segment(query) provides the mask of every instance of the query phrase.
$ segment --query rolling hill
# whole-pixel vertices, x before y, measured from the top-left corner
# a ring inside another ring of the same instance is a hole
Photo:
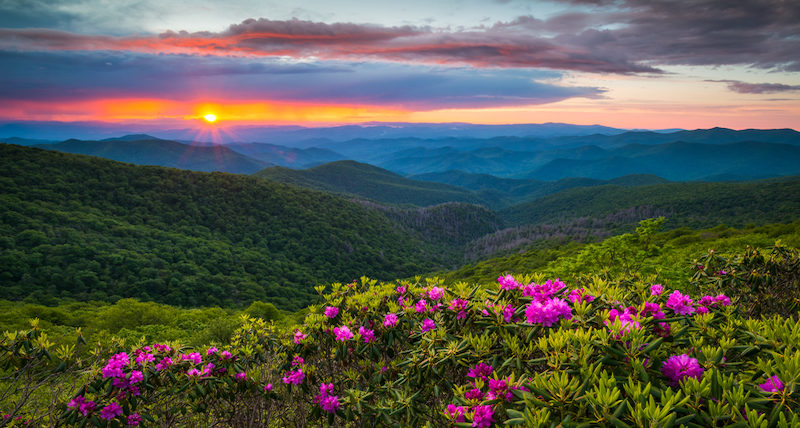
[[[148,135],[133,135],[99,141],[85,141],[73,139],[57,143],[37,145],[34,147],[68,153],[90,155],[140,165],[152,165],[208,172],[217,171],[244,174],[253,173],[269,165],[269,163],[251,158],[223,146],[206,146],[186,144],[174,141],[157,139]]]
[[[284,309],[296,310],[312,302],[315,284],[352,280],[366,274],[387,279],[408,276],[440,267],[451,269],[463,258],[463,246],[453,245],[487,234],[501,227],[495,214],[484,208],[465,204],[448,204],[422,209],[388,208],[372,203],[350,201],[324,193],[249,176],[133,165],[92,157],[0,144],[0,287],[5,298],[46,303],[54,299],[115,301],[126,296],[183,306],[243,306],[255,300],[269,301]]]
[[[474,192],[467,189],[446,184],[414,180],[403,177],[393,172],[367,164],[351,161],[336,161],[305,170],[293,170],[281,167],[271,167],[255,173],[257,177],[325,191],[359,196],[381,202],[396,204],[410,204],[420,206],[427,206],[450,202],[465,202],[485,205],[492,207],[507,204],[499,195]]]

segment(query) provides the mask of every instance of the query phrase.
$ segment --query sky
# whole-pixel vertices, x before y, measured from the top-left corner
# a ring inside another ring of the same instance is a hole
[[[753,128],[800,128],[800,0],[574,0],[552,1],[514,0],[408,0],[400,1],[258,0],[196,1],[153,0],[0,0],[0,122],[37,121],[136,123],[166,128],[203,122],[203,115],[215,114],[218,124],[296,124],[308,126],[370,122],[462,122],[492,124],[557,122],[642,129]]]

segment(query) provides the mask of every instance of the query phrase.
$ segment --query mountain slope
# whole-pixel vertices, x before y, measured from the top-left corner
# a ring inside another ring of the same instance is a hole
[[[209,146],[190,145],[168,140],[154,139],[137,139],[150,137],[146,135],[135,135],[101,141],[93,141],[69,140],[63,142],[36,146],[40,148],[68,153],[90,155],[118,161],[142,165],[149,165],[170,167],[208,172],[217,171],[244,174],[253,173],[269,165],[265,162],[253,159],[222,146]]]
[[[662,215],[668,217],[665,227],[708,227],[723,223],[733,226],[742,226],[749,223],[763,223],[794,221],[800,211],[800,177],[738,183],[713,183],[701,182],[669,183],[630,187],[611,185],[570,189],[500,210],[499,215],[510,225],[527,225],[552,224],[582,218],[598,218],[632,210],[641,210],[642,216],[653,217]],[[624,223],[634,223],[642,218],[627,219]],[[620,223],[616,227],[627,225]]]
[[[466,189],[446,184],[419,181],[406,178],[387,170],[370,165],[353,161],[338,161],[305,170],[295,170],[279,167],[268,168],[254,174],[255,176],[281,182],[332,192],[356,195],[382,202],[397,204],[411,204],[419,206],[428,206],[448,202],[463,202],[483,204],[494,206],[501,202],[498,197],[485,197]]]
[[[126,296],[183,306],[242,306],[254,300],[271,301],[282,308],[295,310],[311,302],[316,284],[351,280],[365,274],[385,279],[409,276],[438,266],[451,268],[460,259],[458,249],[448,243],[454,233],[431,233],[449,228],[468,240],[498,229],[494,216],[483,208],[465,205],[440,207],[433,211],[407,210],[390,215],[381,208],[254,177],[130,165],[97,158],[2,144],[0,148],[0,289],[5,298],[46,302],[49,295],[64,299],[113,301]]]
[[[715,176],[731,175],[751,179],[800,174],[800,146],[759,142],[744,142],[721,144],[707,144],[679,142],[652,146],[646,145],[629,145],[609,152],[609,157],[597,160],[558,159],[550,162],[526,175],[531,178],[550,180],[555,180],[566,177],[584,177],[602,179],[608,179],[631,174],[654,174],[673,181],[703,180]]]
[[[313,147],[305,149],[294,148],[278,145],[262,143],[237,143],[225,145],[227,148],[250,157],[256,159],[276,165],[294,167],[305,167],[344,159],[345,157],[338,153],[322,148]]]

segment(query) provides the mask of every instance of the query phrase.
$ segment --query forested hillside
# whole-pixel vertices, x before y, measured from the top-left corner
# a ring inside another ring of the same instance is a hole
[[[0,285],[6,298],[46,303],[57,299],[108,300],[131,297],[183,306],[239,306],[258,300],[272,302],[284,309],[297,309],[309,303],[315,284],[351,280],[365,274],[388,279],[413,275],[437,267],[452,267],[456,252],[446,243],[448,237],[426,232],[425,227],[440,231],[443,225],[433,222],[415,225],[414,220],[403,224],[398,220],[418,218],[413,209],[391,218],[381,210],[333,196],[253,177],[129,165],[96,158],[0,144]],[[476,237],[497,229],[482,219],[470,224],[454,225],[460,219],[473,222],[474,215],[438,217],[465,237]]]

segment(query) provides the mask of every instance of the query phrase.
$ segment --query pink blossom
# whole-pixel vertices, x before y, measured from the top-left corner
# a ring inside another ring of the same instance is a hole
[[[202,363],[202,357],[199,353],[193,352],[195,353],[185,354],[181,355],[181,360],[186,361],[190,361],[198,365]]]
[[[160,371],[168,368],[173,365],[173,360],[169,357],[165,357],[160,361],[162,362],[157,363],[155,366],[156,371]]]
[[[403,286],[399,286],[396,288],[396,292],[399,294],[403,294],[406,293],[407,289],[407,287]]]
[[[482,400],[484,396],[483,392],[480,389],[474,388],[473,389],[465,393],[465,398],[468,400],[478,400],[478,401]]]
[[[359,328],[359,333],[362,337],[364,341],[364,343],[369,343],[375,340],[376,339],[375,337],[374,330],[369,329],[365,328],[361,325]]]
[[[487,428],[491,426],[494,421],[493,416],[494,413],[490,405],[479,405],[475,407],[473,418],[473,422],[471,426],[481,428]]]
[[[397,324],[398,320],[398,318],[396,314],[392,313],[387,313],[384,318],[383,325],[386,327],[393,327]]]
[[[493,366],[483,363],[478,363],[477,365],[468,371],[467,376],[474,378],[480,378],[486,380],[488,376],[492,374],[493,370]]]
[[[137,413],[133,413],[128,416],[127,421],[127,425],[130,426],[138,426],[141,421],[141,416]]]
[[[107,420],[111,420],[118,416],[122,415],[123,411],[120,405],[116,402],[112,402],[111,404],[103,408],[100,412],[100,418]]]
[[[449,404],[445,413],[446,416],[452,420],[458,423],[465,421],[465,416],[466,408],[463,406],[457,406],[453,404]]]
[[[697,359],[689,357],[687,354],[670,356],[668,359],[664,361],[661,371],[664,376],[670,379],[672,385],[677,386],[681,380],[690,377],[700,380],[704,370],[699,364]]]
[[[195,368],[194,368],[187,370],[187,376],[192,377],[197,377],[201,376],[201,372]]]
[[[784,390],[784,385],[777,375],[772,375],[774,376],[769,377],[765,383],[758,385],[764,392],[776,392]]]
[[[135,361],[138,365],[143,365],[147,362],[153,362],[155,358],[153,354],[147,353],[139,353],[136,358]]]
[[[502,312],[503,318],[506,323],[507,323],[511,322],[516,309],[510,305],[507,305],[503,308]]]
[[[327,395],[329,396],[320,397],[319,404],[321,408],[329,413],[335,413],[338,408],[339,408],[340,404],[338,400],[338,396]]]
[[[212,348],[208,348],[207,353],[206,351],[207,356],[210,356],[218,352],[218,349],[214,347],[210,347]]]
[[[574,289],[569,293],[568,298],[569,301],[576,305],[585,302],[591,302],[596,298],[593,296],[588,294],[585,289],[581,288],[579,289]]]
[[[427,292],[428,297],[432,300],[438,300],[442,298],[444,294],[444,289],[439,287],[433,287]]]
[[[660,284],[655,284],[650,287],[650,291],[652,296],[658,296],[662,294],[663,292],[663,286]]]
[[[231,358],[232,356],[232,354],[228,351],[222,351],[220,355],[222,359],[224,359],[226,360]]]
[[[300,385],[303,381],[305,377],[301,369],[294,371],[287,371],[282,379],[285,384],[289,384]]]
[[[247,379],[247,376],[245,372],[240,372],[235,374],[235,378],[238,380],[243,381]]]
[[[272,391],[273,387],[274,386],[270,383],[269,383],[264,386],[264,390],[265,392]]]
[[[709,309],[707,307],[703,306],[699,306],[697,309],[697,313],[700,314],[704,314],[709,313]]]
[[[533,300],[528,306],[525,313],[528,323],[539,323],[548,328],[558,321],[560,317],[567,319],[572,319],[571,309],[563,299],[547,299],[543,303]]]
[[[114,355],[109,360],[106,366],[102,369],[103,377],[107,378],[112,377],[124,377],[125,375],[122,369],[130,363],[129,357],[127,353],[122,352]]]
[[[522,284],[516,281],[514,277],[510,274],[499,277],[498,280],[501,286],[501,290],[513,290],[522,287]]]
[[[324,312],[324,315],[330,319],[334,318],[338,315],[339,311],[340,310],[336,307],[331,306],[327,306]]]
[[[297,330],[294,335],[294,343],[297,344],[301,344],[303,340],[307,339],[307,335],[302,333],[300,330]]]
[[[689,296],[681,294],[679,290],[675,290],[668,298],[666,306],[671,309],[677,314],[684,315],[689,315],[695,312],[695,308],[691,306],[693,302]]]
[[[340,327],[336,327],[333,331],[335,335],[337,341],[346,341],[351,339],[355,336],[353,334],[347,326]]]
[[[143,374],[141,371],[137,370],[133,370],[130,374],[129,380],[130,384],[134,384],[142,381],[143,379]]]
[[[423,299],[421,299],[415,304],[415,308],[416,312],[420,313],[428,311],[427,310],[427,302]]]
[[[80,412],[84,416],[88,416],[88,414],[94,411],[97,405],[91,400],[87,400],[82,396],[77,396],[70,401],[67,405],[69,408],[73,408]]]
[[[719,295],[715,297],[716,302],[721,305],[723,306],[727,306],[731,304],[730,298],[723,294],[719,294]]]
[[[435,322],[431,319],[430,318],[423,320],[421,329],[423,333],[432,330],[436,328]]]
[[[293,356],[292,364],[291,362],[292,367],[298,366],[302,366],[304,364],[304,360],[303,358],[299,356],[295,356],[294,358]]]

